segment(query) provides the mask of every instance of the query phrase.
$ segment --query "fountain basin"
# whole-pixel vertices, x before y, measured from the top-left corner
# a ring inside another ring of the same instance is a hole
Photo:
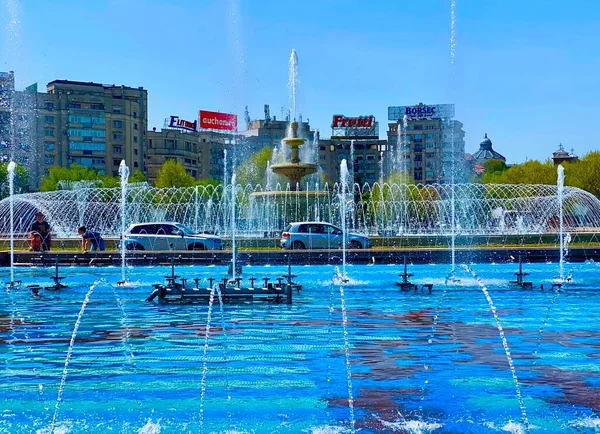
[[[93,279],[103,277],[109,284],[91,294],[79,324],[56,422],[56,431],[101,432],[116,426],[149,432],[199,431],[198,419],[207,306],[145,303],[151,284],[170,272],[169,266],[141,267],[129,269],[130,286],[117,289],[118,268],[96,268],[93,278],[87,268],[75,267],[63,271],[72,286],[59,294],[42,292],[34,299],[29,291],[13,291],[11,301],[0,305],[0,318],[10,318],[16,308],[20,319],[0,329],[0,338],[10,343],[0,348],[8,364],[4,374],[10,387],[0,388],[0,401],[8,418],[0,419],[0,430],[19,434],[49,428],[54,407],[74,324]],[[414,283],[436,282],[436,294],[409,292],[400,297],[394,282],[402,267],[354,265],[347,270],[350,282],[345,292],[348,348],[356,424],[363,432],[388,432],[418,423],[450,432],[491,432],[490,426],[518,425],[520,414],[507,361],[489,307],[476,281],[458,270],[459,284],[447,288],[443,283],[448,266],[411,265]],[[204,399],[204,431],[225,432],[235,423],[237,431],[254,432],[342,431],[349,428],[348,391],[339,289],[331,283],[334,266],[313,266],[295,268],[304,290],[294,296],[294,304],[275,306],[258,303],[224,305],[222,316],[215,296],[208,342]],[[504,325],[531,424],[543,432],[582,432],[597,422],[599,383],[594,357],[599,336],[593,317],[600,300],[600,268],[593,264],[580,264],[563,296],[550,291],[510,289],[508,282],[513,278],[514,264],[487,265],[471,265],[484,280]],[[219,274],[226,275],[226,265],[179,267],[178,274],[204,279]],[[556,264],[528,264],[527,269],[536,283],[556,274]],[[26,285],[44,282],[50,269],[32,268],[18,272]],[[286,266],[251,266],[254,275],[286,274]],[[539,332],[548,314],[550,319],[543,334]],[[438,305],[440,294],[445,293],[443,306]]]

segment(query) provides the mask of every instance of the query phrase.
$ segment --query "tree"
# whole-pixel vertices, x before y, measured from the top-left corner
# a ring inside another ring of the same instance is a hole
[[[26,169],[22,164],[17,164],[15,170],[15,175],[13,188],[15,194],[23,193],[28,191],[28,174]],[[0,199],[4,198],[9,196],[8,165],[10,163],[0,163]]]
[[[505,170],[487,173],[487,169],[482,179],[484,183],[489,184],[545,184],[549,185],[556,184],[556,169],[550,160],[543,163],[536,160],[531,160],[521,164],[516,164]],[[494,168],[495,163],[492,163]]]
[[[600,176],[600,151],[592,151],[587,154],[577,162],[564,164],[565,170],[565,184],[569,186],[577,187],[587,191],[599,198],[600,198],[600,184],[598,180]]]
[[[253,185],[260,184],[265,186],[266,184],[267,163],[272,160],[273,150],[271,147],[265,147],[257,152],[239,166],[236,171],[237,175],[237,182],[242,185]]]
[[[43,191],[54,191],[57,189],[59,181],[69,181],[73,182],[80,181],[101,181],[103,187],[115,187],[119,184],[116,178],[102,175],[95,169],[72,164],[71,167],[67,167],[53,166],[50,170],[48,175],[43,178],[40,190]]]
[[[159,170],[157,176],[155,183],[155,186],[159,188],[180,187],[190,187],[196,185],[196,180],[185,171],[184,165],[172,160],[166,160]]]
[[[129,177],[128,182],[130,183],[134,183],[145,182],[146,180],[146,176],[139,170],[141,169],[136,169],[133,175]]]

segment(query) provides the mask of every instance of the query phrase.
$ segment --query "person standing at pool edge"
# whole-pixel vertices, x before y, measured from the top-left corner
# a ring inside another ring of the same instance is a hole
[[[38,249],[42,251],[49,251],[51,248],[51,230],[50,225],[46,221],[42,212],[36,212],[35,217],[35,221],[31,224],[30,231],[30,244],[31,250],[39,251]]]
[[[87,230],[85,226],[81,226],[78,230],[78,234],[82,237],[82,252],[86,253],[89,244],[91,243],[91,251],[97,251],[95,250],[104,251],[105,249],[105,241],[101,236],[99,232],[91,231]]]

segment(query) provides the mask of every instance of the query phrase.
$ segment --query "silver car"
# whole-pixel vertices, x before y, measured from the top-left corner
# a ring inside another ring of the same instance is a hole
[[[292,249],[296,250],[303,249],[334,249],[341,248],[343,241],[343,233],[341,229],[328,223],[320,222],[297,222],[291,224],[283,231],[280,243],[281,247],[285,249]],[[371,241],[368,237],[361,235],[347,232],[346,237],[347,248],[356,249],[367,248],[371,248]]]
[[[122,241],[128,250],[223,250],[223,240],[215,235],[200,234],[196,233],[190,228],[180,223],[174,222],[152,222],[150,223],[141,223],[133,224],[126,230]]]

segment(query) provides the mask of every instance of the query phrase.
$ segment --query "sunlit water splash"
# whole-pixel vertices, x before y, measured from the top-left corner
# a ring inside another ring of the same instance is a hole
[[[349,410],[350,414],[351,432],[355,432],[355,424],[354,405],[352,381],[352,373],[350,359],[350,353],[347,319],[344,289],[343,285],[339,285],[341,304],[342,318],[344,341],[345,361],[347,377],[348,399]]]
[[[50,429],[50,433],[54,433],[54,428],[55,428],[59,412],[60,405],[62,400],[62,396],[66,383],[68,372],[68,368],[72,354],[78,330],[86,307],[95,288],[101,283],[106,281],[102,278],[96,281],[90,286],[88,291],[82,304],[76,320],[70,341],[65,361],[62,375],[58,391],[52,423]]]
[[[212,311],[213,304],[216,285],[211,287],[209,301],[205,331],[203,353],[203,357],[202,359],[203,363],[201,383],[200,409],[199,432],[204,433],[204,406],[206,390],[206,376],[208,368],[208,352]]]
[[[495,306],[487,288],[482,279],[478,276],[476,272],[464,263],[462,266],[477,282],[485,296],[495,320],[509,366],[514,383],[515,390],[521,412],[522,422],[527,430],[530,425],[528,419],[527,413],[522,394],[520,385],[513,362],[508,343]]]

